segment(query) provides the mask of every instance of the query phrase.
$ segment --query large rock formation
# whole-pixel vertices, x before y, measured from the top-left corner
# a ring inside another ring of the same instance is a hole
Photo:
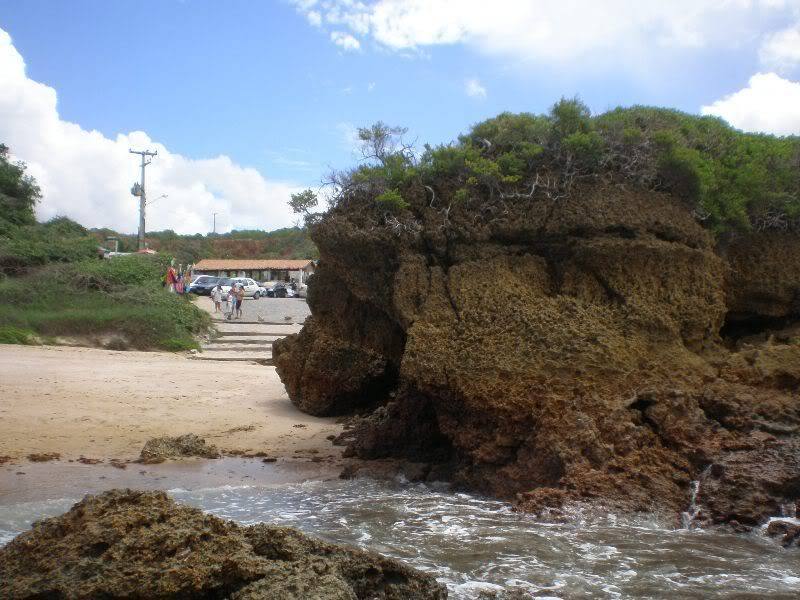
[[[569,197],[488,204],[483,212],[454,205],[448,212],[430,206],[400,219],[377,214],[367,199],[352,199],[329,212],[311,231],[321,253],[320,267],[308,289],[312,314],[302,331],[275,344],[276,364],[293,400],[302,410],[319,415],[376,412],[363,418],[349,434],[350,453],[369,458],[392,456],[432,460],[448,465],[454,483],[537,507],[568,499],[593,499],[631,510],[685,510],[693,480],[700,480],[700,519],[754,524],[800,496],[800,235],[734,235],[720,247],[681,202],[668,195],[600,184],[574,186]]]
[[[186,506],[179,506],[164,493],[113,490],[96,497],[88,496],[64,515],[39,522],[0,550],[0,586],[3,599],[66,598],[146,598],[150,599],[225,598],[242,600],[373,599],[445,599],[446,591],[434,578],[374,553],[343,547],[306,536],[291,528],[265,525],[242,527]]]

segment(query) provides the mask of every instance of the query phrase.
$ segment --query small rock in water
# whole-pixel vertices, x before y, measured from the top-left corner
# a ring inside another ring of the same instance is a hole
[[[140,454],[139,462],[145,464],[159,463],[170,458],[193,457],[214,458],[220,458],[220,453],[214,445],[207,445],[204,439],[192,433],[176,437],[164,436],[147,441]]]
[[[767,528],[767,534],[773,537],[779,536],[783,536],[781,542],[784,547],[788,547],[794,544],[796,545],[800,545],[800,525],[787,521],[775,520],[770,522]]]

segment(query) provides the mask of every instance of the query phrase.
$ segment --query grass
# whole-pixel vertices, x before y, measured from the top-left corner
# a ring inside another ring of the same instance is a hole
[[[37,339],[36,335],[33,331],[12,326],[0,326],[0,343],[7,344],[11,344],[32,345],[37,343]]]
[[[143,256],[131,256],[102,261],[91,260],[59,265],[50,265],[20,278],[8,278],[0,282],[0,341],[4,343],[30,343],[38,337],[67,336],[122,335],[133,348],[179,351],[198,347],[195,337],[210,327],[210,317],[186,298],[168,293],[161,285],[160,278],[165,266],[162,259]]]

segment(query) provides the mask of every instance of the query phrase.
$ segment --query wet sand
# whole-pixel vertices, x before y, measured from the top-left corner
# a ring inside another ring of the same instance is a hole
[[[337,459],[282,458],[273,463],[265,463],[258,459],[229,457],[215,460],[185,459],[150,465],[131,463],[122,469],[107,463],[89,465],[59,461],[40,463],[27,462],[14,465],[7,464],[0,467],[0,507],[24,503],[56,499],[78,500],[87,494],[93,494],[114,488],[130,488],[152,490],[193,490],[215,488],[226,486],[247,486],[270,487],[316,480],[337,479],[342,466]]]
[[[2,471],[29,464],[25,457],[33,453],[60,453],[62,465],[83,458],[127,461],[137,458],[144,443],[152,437],[196,433],[225,452],[262,452],[274,457],[338,459],[341,451],[325,437],[339,433],[341,427],[332,419],[314,418],[297,410],[290,402],[274,368],[246,363],[192,361],[179,354],[120,351],[68,347],[0,345],[0,457],[10,457]]]

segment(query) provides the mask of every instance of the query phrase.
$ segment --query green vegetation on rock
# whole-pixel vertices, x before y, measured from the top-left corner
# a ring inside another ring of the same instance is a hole
[[[406,209],[415,214],[426,207],[448,210],[453,202],[466,203],[466,208],[480,211],[487,206],[567,197],[576,183],[598,181],[670,193],[686,201],[699,221],[716,233],[734,230],[800,230],[800,138],[743,133],[716,117],[691,115],[674,110],[639,106],[620,108],[595,116],[578,99],[562,99],[545,115],[503,113],[476,125],[453,145],[427,146],[419,159],[402,141],[403,130],[380,124],[360,131],[365,162],[351,171],[333,176],[333,204],[371,198],[375,209],[394,213]]]

